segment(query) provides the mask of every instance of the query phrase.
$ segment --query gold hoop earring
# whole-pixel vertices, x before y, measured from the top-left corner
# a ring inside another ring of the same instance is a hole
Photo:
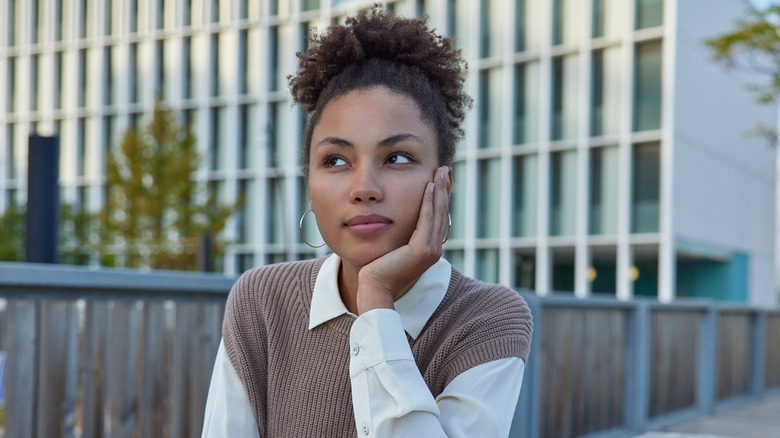
[[[449,239],[452,226],[452,222],[450,214],[448,212],[448,226],[447,233],[443,241],[442,240],[442,245]]]
[[[313,213],[313,209],[308,209],[302,216],[299,222],[299,229],[301,238],[304,243],[312,248],[316,248],[315,249],[323,247],[327,243],[323,242],[321,245],[317,246],[311,244],[306,240],[303,229],[302,228],[304,220],[308,213]]]

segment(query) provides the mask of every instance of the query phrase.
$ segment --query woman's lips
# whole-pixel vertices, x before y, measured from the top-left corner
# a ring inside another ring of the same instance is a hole
[[[392,221],[385,217],[378,215],[371,214],[369,215],[362,215],[354,216],[345,223],[345,227],[352,232],[358,234],[372,234],[383,230],[387,228],[391,225]]]

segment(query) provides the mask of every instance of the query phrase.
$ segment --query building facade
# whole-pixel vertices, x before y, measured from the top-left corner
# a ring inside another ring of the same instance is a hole
[[[680,297],[708,297],[769,305],[776,303],[774,267],[774,150],[746,133],[759,122],[774,123],[772,109],[756,106],[743,78],[712,64],[703,39],[727,31],[743,6],[738,0],[723,0],[715,8],[706,0],[397,0],[386,5],[398,14],[430,17],[430,25],[453,37],[470,64],[465,84],[476,102],[466,121],[466,138],[458,145],[451,210],[453,229],[445,248],[446,257],[468,275],[546,294],[557,290],[583,297],[603,292],[623,299],[654,295],[664,302]],[[60,135],[62,198],[84,209],[98,210],[105,195],[105,161],[126,128],[145,122],[157,98],[194,126],[204,161],[196,177],[227,202],[242,198],[247,202],[224,231],[229,243],[223,269],[233,274],[257,265],[318,256],[328,250],[308,248],[299,237],[298,220],[308,207],[305,182],[297,166],[304,120],[299,109],[291,106],[286,77],[295,71],[297,50],[305,50],[309,31],[338,22],[371,2],[351,0],[0,0],[0,178],[0,211],[11,202],[24,204],[26,144],[29,133]],[[305,229],[309,241],[319,241],[313,221]]]

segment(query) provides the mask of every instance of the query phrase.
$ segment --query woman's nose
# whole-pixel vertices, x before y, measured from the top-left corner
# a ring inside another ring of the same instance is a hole
[[[353,175],[352,184],[350,195],[351,199],[355,202],[367,202],[371,201],[378,202],[382,200],[383,196],[381,185],[378,180],[378,175],[371,169],[367,169],[356,169]]]

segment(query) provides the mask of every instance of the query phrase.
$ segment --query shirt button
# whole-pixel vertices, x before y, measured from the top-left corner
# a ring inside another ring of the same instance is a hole
[[[362,426],[362,431],[363,435],[367,435],[369,434],[369,430],[368,426],[364,423]]]
[[[353,344],[351,351],[353,356],[357,356],[359,354],[360,348],[358,344]]]

